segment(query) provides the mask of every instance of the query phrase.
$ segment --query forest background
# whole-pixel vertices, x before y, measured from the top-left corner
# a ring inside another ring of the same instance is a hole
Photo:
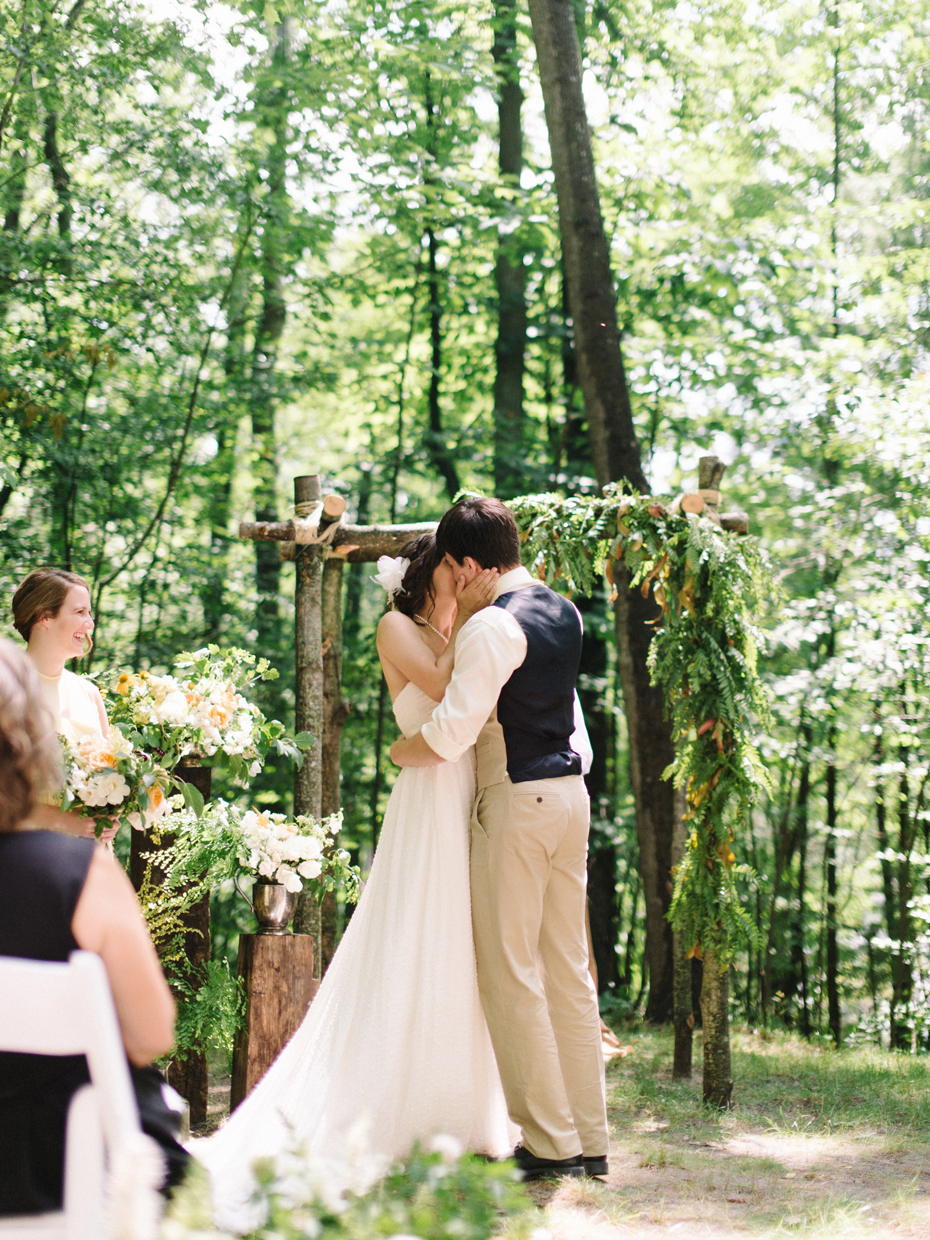
[[[238,541],[238,521],[289,516],[293,475],[321,472],[359,522],[436,520],[461,486],[510,497],[533,492],[593,494],[601,475],[587,424],[566,287],[548,139],[528,15],[518,1],[270,0],[265,5],[78,0],[3,0],[0,60],[0,594],[41,562],[81,571],[92,583],[97,643],[83,670],[169,666],[174,653],[213,641],[249,647],[281,669],[261,705],[287,722],[293,716],[292,570],[274,545]],[[645,477],[656,495],[694,488],[698,455],[713,450],[727,461],[726,506],[745,508],[777,585],[759,618],[774,721],[758,738],[773,781],[742,845],[741,893],[762,937],[737,955],[730,986],[734,1015],[833,1040],[878,1039],[908,1051],[930,1047],[930,750],[928,623],[930,388],[925,370],[930,300],[930,18],[918,3],[573,3],[629,392]],[[595,750],[590,898],[603,1006],[669,1018],[672,976],[644,943],[647,903],[668,906],[667,880],[642,865],[643,804],[636,805],[611,604],[603,593],[580,603],[587,629],[580,687]],[[395,731],[372,640],[385,598],[359,564],[347,570],[343,696],[351,707],[343,743],[344,840],[367,869],[393,776],[385,755]],[[214,953],[232,959],[248,911],[230,890],[214,893]],[[286,808],[293,774],[269,762],[251,799]]]

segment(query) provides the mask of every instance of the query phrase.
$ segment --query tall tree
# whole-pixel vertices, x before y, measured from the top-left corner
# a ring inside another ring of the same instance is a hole
[[[524,376],[527,319],[526,296],[526,272],[517,232],[509,226],[499,230],[495,274],[497,298],[498,328],[495,349],[496,370],[493,393],[494,458],[493,471],[495,495],[506,498],[513,497],[525,488],[526,463],[523,451],[524,431]],[[501,179],[509,195],[518,194],[523,163],[522,92],[516,22],[517,0],[497,0],[494,19],[494,37],[492,52],[498,78],[498,166]]]
[[[572,0],[531,0],[529,5],[541,81],[558,204],[562,255],[578,368],[598,484],[619,481],[644,494],[648,491],[634,424],[621,347],[608,242],[604,227],[582,86],[580,52]],[[646,907],[646,953],[650,977],[647,1018],[666,1022],[672,1015],[672,933],[665,916],[670,906],[674,801],[671,783],[661,777],[675,755],[661,692],[650,684],[646,657],[659,607],[630,588],[626,573],[618,574],[615,609],[620,671],[629,733],[630,770],[636,805],[641,870]]]
[[[276,366],[287,313],[284,287],[288,253],[287,233],[291,209],[286,180],[290,93],[288,75],[292,38],[292,19],[286,16],[271,29],[267,65],[259,80],[255,109],[258,115],[257,140],[265,143],[260,168],[264,180],[258,260],[262,287],[262,302],[254,340],[251,377],[251,419],[254,455],[254,496],[256,520],[277,520],[278,453],[276,432],[277,384]],[[280,637],[279,591],[280,557],[276,544],[255,543],[257,604],[256,611],[257,646],[262,655],[276,655]]]

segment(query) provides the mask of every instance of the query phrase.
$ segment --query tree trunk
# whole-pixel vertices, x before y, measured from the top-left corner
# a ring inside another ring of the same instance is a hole
[[[806,904],[808,833],[809,762],[805,753],[798,793],[798,816],[796,828],[798,859],[797,907],[792,949],[796,956],[796,968],[799,980],[799,1027],[803,1037],[810,1039],[812,1031],[810,1013],[806,942]]]
[[[639,864],[645,902],[646,955],[649,965],[650,987],[645,1019],[660,1023],[670,1020],[673,1013],[673,935],[667,919],[671,898],[672,839],[675,819],[674,792],[671,783],[661,777],[674,758],[671,732],[660,689],[651,684],[646,659],[653,631],[647,624],[659,616],[659,608],[652,599],[644,600],[639,590],[630,590],[628,572],[620,561],[614,566],[618,595],[615,605],[619,668],[628,727],[630,774],[636,807]]]
[[[71,226],[73,215],[70,177],[60,153],[58,134],[59,115],[57,109],[53,108],[46,112],[43,128],[43,151],[59,206],[57,221],[59,238],[61,245],[60,269],[66,274],[71,272]]]
[[[885,760],[881,724],[880,708],[876,703],[875,712],[878,729],[875,734],[873,756],[874,760],[876,832],[880,851],[886,855],[891,847],[887,829],[884,783],[882,768]],[[883,901],[888,937],[893,940],[897,937],[897,919],[895,909],[894,878],[891,860],[885,855],[881,861]]]
[[[500,498],[510,498],[524,491],[527,472],[523,450],[524,428],[524,366],[526,343],[525,269],[519,249],[506,252],[507,234],[499,233],[495,274],[498,303],[498,334],[495,347],[496,369],[494,388],[494,492]],[[514,188],[518,188],[522,167],[523,139],[521,117],[523,94],[520,84],[515,0],[497,0],[492,51],[499,82],[499,170],[502,178]]]
[[[237,459],[237,437],[242,397],[246,389],[247,361],[245,341],[250,289],[246,264],[242,263],[235,277],[227,305],[228,324],[223,364],[226,380],[224,407],[215,428],[217,451],[211,472],[212,479],[205,505],[210,534],[209,566],[200,592],[204,618],[204,637],[209,642],[219,642],[223,632],[227,582],[231,494]],[[236,249],[239,253],[243,239],[240,234]]]
[[[838,965],[837,888],[837,835],[836,770],[836,725],[831,722],[828,733],[827,746],[828,752],[825,779],[826,823],[825,858],[827,896],[826,909],[826,981],[828,1008],[828,1021],[834,1045],[839,1048],[842,1033],[839,994]]]
[[[325,817],[338,812],[340,805],[340,757],[342,732],[349,710],[341,695],[342,661],[342,592],[343,560],[332,557],[324,563],[322,582],[323,696],[323,719],[321,813]],[[337,931],[337,910],[335,892],[326,892],[321,903],[321,958],[320,975],[324,975],[335,952]],[[338,840],[333,840],[332,847],[338,847]]]
[[[690,1079],[692,1072],[692,1050],[694,1019],[692,1004],[692,976],[691,961],[687,957],[688,946],[682,933],[673,932],[674,1002],[673,1014],[674,1024],[674,1050],[672,1074],[675,1079]],[[687,807],[684,792],[675,789],[675,808],[676,818],[673,842],[673,866],[680,865],[686,845],[687,834],[684,817]]]
[[[438,244],[435,229],[432,225],[426,231],[428,254],[428,275],[431,366],[428,396],[428,427],[424,442],[432,464],[443,481],[450,500],[454,499],[460,488],[455,462],[445,439],[440,401],[440,388],[442,357],[442,306],[437,258]],[[433,96],[431,76],[428,70],[425,76],[425,101],[429,151],[435,164],[437,158],[436,141],[436,127],[438,119],[438,108]]]
[[[440,401],[440,386],[442,359],[442,308],[437,261],[438,245],[434,228],[430,227],[427,231],[429,308],[431,356],[430,381],[428,392],[428,429],[426,437],[426,444],[433,466],[444,482],[448,498],[452,501],[460,488],[456,467],[445,438]]]
[[[892,1049],[912,1050],[912,1035],[910,1007],[913,978],[912,950],[913,930],[910,907],[912,896],[912,882],[910,868],[910,856],[914,841],[910,810],[910,786],[908,766],[909,750],[901,745],[899,752],[900,767],[898,808],[899,830],[897,850],[901,858],[898,862],[896,924],[894,938],[897,942],[893,960],[893,989],[890,1018],[890,1042]]]
[[[727,969],[721,970],[715,952],[705,947],[703,954],[703,981],[701,999],[703,1022],[703,1100],[706,1105],[721,1109],[730,1109],[732,1090],[728,1009],[729,980]]]
[[[621,351],[608,244],[604,229],[582,89],[580,50],[571,0],[530,0],[529,5],[544,101],[558,204],[563,267],[571,314],[579,381],[583,393],[595,472],[600,485],[622,480],[644,494],[649,490],[642,468]],[[673,1011],[672,933],[666,919],[671,893],[670,875],[674,809],[671,785],[660,776],[674,756],[669,719],[665,716],[661,692],[650,684],[645,659],[658,609],[654,601],[629,590],[626,571],[618,573],[615,614],[621,679],[629,733],[631,779],[635,796],[641,867],[646,905],[646,932],[650,985],[647,1019],[667,1022]]]
[[[274,26],[271,36],[266,86],[255,103],[261,131],[269,137],[264,166],[267,175],[262,211],[259,260],[262,279],[262,306],[254,340],[250,394],[254,463],[254,497],[256,521],[277,519],[276,362],[286,319],[284,288],[286,243],[289,206],[286,182],[288,93],[279,78],[290,57],[290,17]],[[281,563],[278,547],[256,544],[256,654],[276,660],[280,644],[279,584]]]
[[[589,130],[582,91],[580,50],[571,0],[530,0],[529,5],[544,101],[558,205],[564,268],[573,325],[580,383],[583,390],[595,465],[601,485],[612,480],[624,480],[644,494],[648,488],[642,469],[621,352],[608,245],[602,217]]]

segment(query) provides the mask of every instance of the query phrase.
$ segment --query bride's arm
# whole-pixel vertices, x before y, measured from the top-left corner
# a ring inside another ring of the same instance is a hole
[[[436,702],[440,701],[451,678],[454,662],[455,645],[458,634],[469,618],[492,601],[495,585],[499,575],[495,568],[482,571],[458,596],[458,610],[449,641],[441,654],[435,655],[420,635],[419,627],[413,619],[398,611],[387,612],[380,621],[377,633],[377,649],[383,665],[389,665],[398,671],[405,681],[411,681]]]

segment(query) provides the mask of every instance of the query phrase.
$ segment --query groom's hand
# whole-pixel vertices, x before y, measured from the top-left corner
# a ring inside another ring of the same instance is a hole
[[[400,767],[428,767],[439,764],[444,761],[424,740],[420,732],[410,738],[401,738],[394,742],[390,751],[391,762]]]

